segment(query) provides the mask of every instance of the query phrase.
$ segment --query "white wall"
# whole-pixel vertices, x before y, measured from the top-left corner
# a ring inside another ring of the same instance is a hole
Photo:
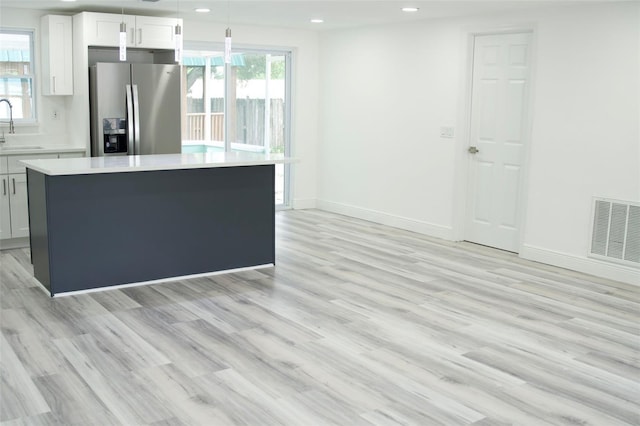
[[[601,5],[583,5],[465,19],[436,20],[399,25],[334,32],[321,36],[321,136],[318,172],[318,203],[320,207],[449,239],[463,237],[460,211],[463,205],[466,162],[465,118],[470,33],[508,28],[534,28],[534,81],[532,97],[533,117],[527,198],[521,256],[630,282],[640,277],[636,271],[586,258],[593,195],[640,202],[640,139],[638,127],[640,81],[639,51],[640,6],[636,3]],[[439,138],[439,127],[455,125],[457,137],[452,140]]]
[[[37,10],[17,9],[3,7],[0,16],[0,24],[3,28],[26,29],[35,29],[34,35],[35,63],[35,98],[38,118],[38,122],[34,125],[16,125],[16,134],[25,135],[34,135],[34,141],[41,145],[51,145],[65,143],[67,128],[67,119],[68,97],[60,96],[42,96],[40,83],[41,79],[40,58],[40,19],[45,13]],[[0,127],[8,132],[8,124],[2,123]],[[58,118],[54,120],[52,116],[54,111],[58,112]]]
[[[455,125],[459,86],[459,74],[462,70],[459,29],[446,22],[436,22],[338,32],[321,37],[321,72],[322,76],[321,121],[323,134],[320,149],[319,184],[319,206],[446,238],[451,238],[454,179],[454,154],[457,141],[439,138],[440,125]]]
[[[639,99],[637,95],[640,85],[639,3],[580,8],[572,12],[552,13],[539,20],[538,35],[537,67],[528,209],[525,227],[523,254],[538,260],[555,259],[561,266],[574,267],[580,263],[589,272],[598,273],[605,265],[581,262],[589,249],[592,197],[596,196],[640,202],[640,164]]]

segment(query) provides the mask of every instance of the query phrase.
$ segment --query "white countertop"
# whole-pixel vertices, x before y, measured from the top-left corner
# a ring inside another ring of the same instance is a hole
[[[127,156],[93,157],[54,159],[22,160],[26,167],[48,175],[69,175],[130,172],[206,168],[266,165],[291,162],[295,160],[280,154],[266,154],[247,152],[217,152],[213,153],[175,154]]]
[[[66,145],[53,146],[33,146],[27,145],[23,146],[17,145],[12,145],[6,146],[0,145],[0,156],[9,155],[32,155],[56,153],[65,153],[86,152],[86,148]]]

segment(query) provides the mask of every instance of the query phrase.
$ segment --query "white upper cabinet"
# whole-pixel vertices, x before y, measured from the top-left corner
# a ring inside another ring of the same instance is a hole
[[[87,46],[119,47],[120,24],[125,21],[127,33],[127,46],[137,48],[173,49],[175,47],[174,34],[177,21],[182,25],[182,20],[171,18],[147,17],[115,14],[93,13],[84,12],[85,42]]]
[[[119,46],[119,41],[120,25],[123,21],[126,25],[127,35],[127,45],[134,48],[135,38],[135,16],[114,14],[94,13],[85,13],[83,15],[85,41],[88,46],[108,46],[115,47]]]
[[[166,18],[148,17],[136,16],[136,43],[135,47],[144,48],[156,48],[175,49],[175,27],[178,20],[174,18]],[[181,19],[179,24],[182,25]]]
[[[41,18],[41,46],[42,74],[43,78],[42,85],[42,91],[43,95],[73,95],[73,89],[72,22],[72,16],[46,15]]]

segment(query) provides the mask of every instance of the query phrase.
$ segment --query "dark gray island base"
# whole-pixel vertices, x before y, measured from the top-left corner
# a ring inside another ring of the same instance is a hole
[[[244,166],[61,175],[53,175],[27,168],[31,251],[35,277],[47,288],[52,296],[56,294],[241,268],[275,264],[275,243],[274,164]]]

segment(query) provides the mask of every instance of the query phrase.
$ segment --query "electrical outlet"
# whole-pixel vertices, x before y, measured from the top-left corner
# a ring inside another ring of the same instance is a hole
[[[59,116],[59,114],[58,110],[53,110],[51,114],[52,121],[53,120],[58,120]]]
[[[450,126],[444,126],[440,128],[440,137],[445,138],[453,138],[454,136],[454,128]]]

